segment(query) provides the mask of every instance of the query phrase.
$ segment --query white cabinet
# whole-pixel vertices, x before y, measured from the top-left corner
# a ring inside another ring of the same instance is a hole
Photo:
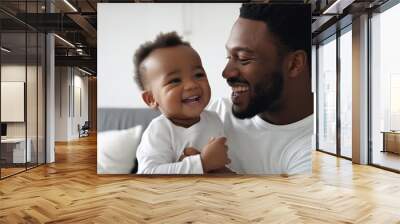
[[[32,160],[32,154],[31,152],[32,142],[30,138],[29,137],[25,143],[25,138],[6,138],[8,139],[3,139],[1,140],[2,148],[5,147],[5,151],[9,150],[12,151],[12,163],[20,163],[31,162]],[[25,149],[25,144],[27,143],[26,152]],[[10,161],[11,159],[11,158],[9,158]],[[27,161],[24,160],[28,159],[27,160]],[[11,153],[10,156],[11,157]]]

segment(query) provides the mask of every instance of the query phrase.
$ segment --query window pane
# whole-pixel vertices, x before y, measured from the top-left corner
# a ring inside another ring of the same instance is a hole
[[[341,135],[341,145],[340,149],[343,156],[351,158],[352,156],[352,35],[351,30],[340,37],[340,101],[340,107]]]
[[[334,37],[333,40],[325,44],[319,46],[318,51],[318,66],[319,64],[318,73],[318,110],[319,114],[318,131],[318,145],[319,149],[327,152],[336,153],[336,41]]]
[[[1,33],[1,47],[8,50],[1,50],[1,106],[1,121],[3,128],[7,131],[3,131],[0,148],[1,152],[1,176],[2,178],[25,170],[26,161],[30,162],[30,141],[26,141],[25,97],[26,85],[26,32],[10,33]]]
[[[39,38],[38,43],[38,61],[39,59],[38,66],[38,108],[38,164],[42,164],[45,163],[45,80],[45,61],[46,57],[45,46],[45,36],[43,33],[39,33],[38,38]]]
[[[38,69],[37,65],[38,59],[37,55],[38,51],[37,46],[37,40],[38,40],[36,32],[27,32],[27,47],[28,49],[27,54],[27,82],[26,80],[27,88],[27,97],[26,101],[27,105],[26,109],[27,113],[27,141],[30,142],[30,158],[27,164],[28,168],[33,167],[37,165],[37,134],[38,130],[37,121],[37,103],[37,77]]]
[[[397,29],[400,18],[400,3],[392,8],[380,14],[375,14],[371,20],[372,24],[372,70],[371,85],[372,97],[371,101],[372,137],[372,163],[387,167],[394,169],[400,170],[400,105],[400,70],[398,56],[398,52],[400,52],[400,43],[399,45],[400,34]]]

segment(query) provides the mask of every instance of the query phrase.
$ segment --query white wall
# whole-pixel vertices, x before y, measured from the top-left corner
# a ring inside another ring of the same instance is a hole
[[[199,53],[208,76],[212,92],[212,98],[228,97],[231,92],[221,74],[226,62],[225,44],[229,36],[230,30],[239,14],[240,4],[226,3],[222,4],[186,3],[164,4],[160,3],[124,4],[98,3],[98,77],[98,107],[137,108],[146,106],[142,101],[138,89],[133,80],[133,55],[138,46],[146,41],[153,40],[161,32],[177,31],[186,40],[190,41],[192,45]]]
[[[55,70],[55,127],[55,141],[65,141],[69,138],[67,136],[68,130],[67,132],[68,124],[67,126],[68,110],[68,87],[69,83],[68,68],[66,67],[56,67]]]
[[[77,138],[79,136],[78,129],[77,130],[78,123],[81,127],[83,125],[85,121],[88,121],[88,77],[86,76],[81,76],[82,73],[78,73],[80,72],[76,70],[74,72],[74,82],[73,84],[75,91],[73,94],[76,94],[73,96],[75,103],[74,101],[75,106],[74,107],[75,113],[73,113],[72,125],[70,126],[72,127],[71,134],[73,138]],[[80,103],[76,100],[79,100],[77,90],[80,90]],[[76,106],[80,104],[81,114],[78,107],[78,106]]]
[[[55,94],[55,141],[67,141],[78,138],[78,124],[83,125],[88,119],[88,78],[85,76],[77,69],[69,67],[56,67]],[[81,90],[81,98],[80,96],[82,113],[81,115],[76,105],[80,103],[76,101],[78,92],[73,90]]]

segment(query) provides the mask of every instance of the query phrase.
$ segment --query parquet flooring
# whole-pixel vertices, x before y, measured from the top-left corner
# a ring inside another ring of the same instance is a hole
[[[25,167],[21,168],[8,168],[8,167],[6,168],[2,167],[1,170],[1,177],[6,177],[11,175],[25,170]]]
[[[397,154],[389,152],[383,152],[376,150],[375,152],[374,150],[373,159],[374,163],[383,166],[388,167],[393,169],[400,170],[400,154]]]
[[[400,175],[368,166],[352,165],[351,162],[318,152],[313,155],[313,174],[286,177],[282,176],[244,176],[226,177],[218,176],[196,177],[140,177],[125,175],[109,175],[97,176],[96,171],[96,140],[94,136],[73,142],[56,145],[56,163],[39,167],[0,181],[0,223],[374,223],[400,223]]]
[[[28,167],[25,167],[25,164],[5,164],[5,166],[1,168],[1,178],[7,177],[11,175],[25,171],[27,169],[31,169],[36,167],[38,165],[35,163],[27,163],[26,166]]]

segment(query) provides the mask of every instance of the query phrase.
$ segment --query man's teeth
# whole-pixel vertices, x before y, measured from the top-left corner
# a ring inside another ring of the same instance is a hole
[[[239,92],[244,92],[249,90],[249,87],[247,86],[236,86],[232,87],[233,92],[236,92],[234,93]]]

